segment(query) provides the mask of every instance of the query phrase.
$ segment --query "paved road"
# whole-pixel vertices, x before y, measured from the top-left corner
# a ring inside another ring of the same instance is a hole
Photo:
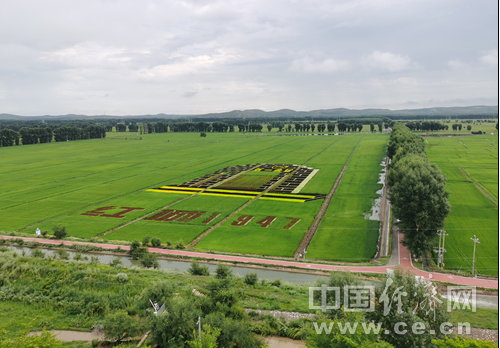
[[[312,270],[329,271],[340,271],[347,270],[352,272],[373,273],[386,273],[387,269],[393,269],[397,256],[393,253],[388,266],[339,266],[313,263],[290,261],[276,260],[251,257],[224,255],[178,250],[152,248],[148,248],[150,252],[168,255],[213,259],[222,261],[261,264],[276,266],[293,267]],[[393,248],[398,245],[399,264],[415,273],[429,279],[463,285],[477,286],[487,288],[498,289],[498,280],[490,280],[470,278],[438,273],[433,273],[419,270],[413,266],[408,250],[400,243],[403,238],[403,234],[399,234],[399,244],[397,240],[393,240]],[[7,236],[0,236],[3,239],[22,239],[27,242],[34,241],[46,244],[63,245],[91,245],[109,249],[114,249],[129,250],[130,246],[108,244],[81,242],[55,240],[35,238]],[[398,234],[394,232],[393,236],[397,236]]]

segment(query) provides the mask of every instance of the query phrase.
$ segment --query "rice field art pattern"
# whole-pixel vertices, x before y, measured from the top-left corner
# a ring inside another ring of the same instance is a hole
[[[147,190],[153,192],[189,194],[249,198],[295,202],[305,202],[325,198],[325,194],[299,193],[304,186],[315,176],[319,169],[293,164],[246,164],[226,167],[178,185],[169,185]]]

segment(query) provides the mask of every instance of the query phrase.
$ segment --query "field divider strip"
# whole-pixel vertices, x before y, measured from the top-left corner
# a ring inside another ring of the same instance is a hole
[[[289,173],[265,190],[253,198],[249,201],[245,203],[236,210],[234,211],[225,218],[218,223],[208,229],[199,236],[192,242],[188,246],[194,246],[198,244],[201,240],[214,230],[219,227],[232,218],[249,205],[253,202],[259,199],[260,197],[279,186],[298,170],[302,166],[298,166],[295,170]]]
[[[140,217],[129,222],[123,224],[96,236],[97,238],[101,238],[106,235],[117,230],[136,222],[142,220],[159,212],[170,207],[190,198],[198,195],[213,187],[221,184],[242,174],[257,168],[261,164],[257,164],[251,168],[246,171],[243,171],[232,177],[226,179],[220,182],[214,184],[203,190],[199,191],[167,205],[152,212],[144,215]]]
[[[339,185],[343,176],[354,153],[360,144],[363,137],[361,137],[349,156],[346,161],[342,170],[336,180],[333,186],[322,205],[315,218],[313,222],[305,234],[302,240],[294,254],[295,260],[301,253],[305,259],[305,253],[307,250],[326,212],[335,192]]]

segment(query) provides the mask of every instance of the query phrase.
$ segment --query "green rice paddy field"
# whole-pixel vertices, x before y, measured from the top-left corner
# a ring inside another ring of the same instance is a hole
[[[375,256],[379,222],[366,220],[364,214],[369,212],[377,191],[382,186],[377,183],[388,135],[374,134],[348,134],[341,136],[275,136],[233,133],[211,134],[205,138],[189,133],[167,133],[136,136],[125,133],[109,133],[105,139],[0,148],[0,183],[0,232],[6,234],[17,231],[31,234],[38,228],[49,231],[56,224],[66,225],[69,236],[110,240],[142,240],[143,236],[159,237],[163,243],[191,242],[202,233],[248,202],[249,198],[193,195],[145,191],[166,185],[177,185],[228,166],[263,163],[306,164],[320,170],[300,193],[327,194],[349,158],[349,165],[325,218],[309,249],[308,257],[316,259],[363,261]],[[323,198],[302,203],[266,200],[256,200],[201,240],[195,247],[199,250],[206,250],[291,257],[295,251],[322,204]],[[193,219],[166,221],[156,218],[168,210],[199,213]],[[237,225],[241,219],[250,219],[245,223]]]
[[[449,234],[446,238],[445,247],[447,251],[445,255],[445,268],[454,270],[470,272],[472,267],[473,243],[471,239],[476,235],[481,242],[476,247],[476,270],[479,274],[492,275],[498,275],[498,136],[483,136],[448,138],[426,138],[426,151],[431,162],[436,163],[448,179],[446,188],[451,192],[449,200],[452,206],[452,210],[446,221],[445,231]]]

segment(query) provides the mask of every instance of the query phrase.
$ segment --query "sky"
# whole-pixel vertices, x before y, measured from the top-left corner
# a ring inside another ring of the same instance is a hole
[[[0,0],[0,112],[21,115],[47,115],[80,114],[90,115],[195,114],[250,109],[275,110],[287,108],[302,111],[336,108],[364,109],[369,108],[408,109],[443,106],[498,105],[498,2],[494,0],[309,0],[305,1],[287,0],[213,0],[156,1],[136,0],[91,0],[79,1],[57,0]]]

